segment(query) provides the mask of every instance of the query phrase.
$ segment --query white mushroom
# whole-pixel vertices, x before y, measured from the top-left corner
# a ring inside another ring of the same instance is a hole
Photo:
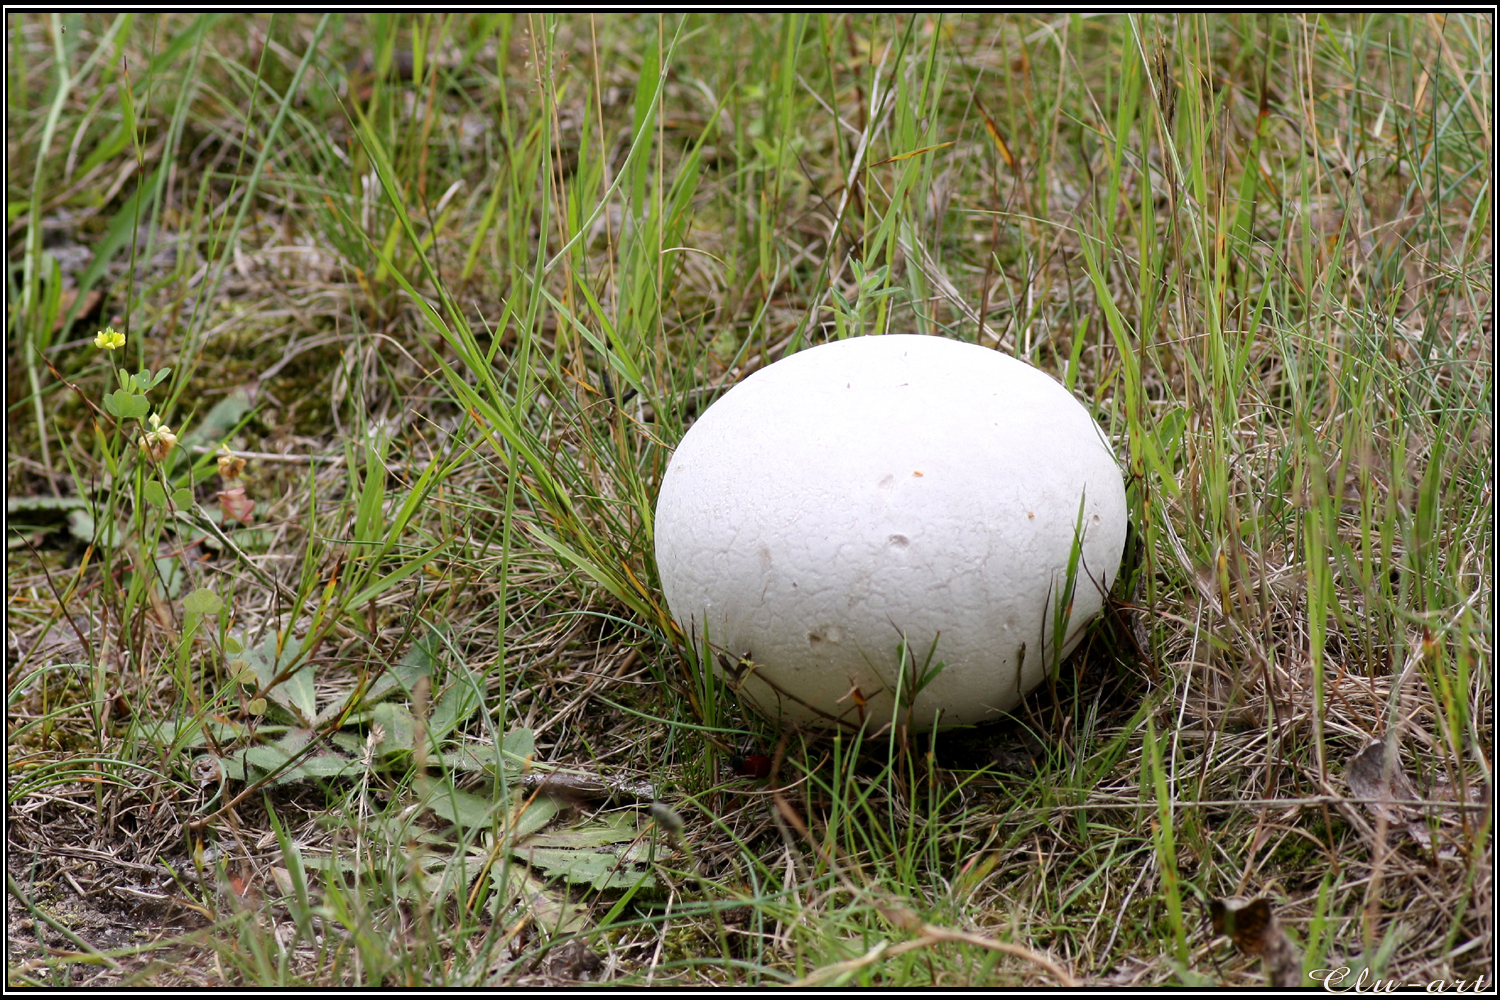
[[[1023,362],[979,346],[934,337],[887,335],[846,340],[802,351],[750,376],[710,407],[684,437],[665,475],[656,511],[655,542],[660,579],[673,616],[693,641],[727,654],[741,694],[774,719],[805,723],[891,719],[899,688],[900,719],[921,727],[982,722],[1014,707],[1079,640],[1117,575],[1127,524],[1125,491],[1117,462],[1097,423],[1056,380]],[[1082,539],[1068,618],[1066,586],[1075,537]],[[912,688],[939,663],[943,668],[912,698]]]

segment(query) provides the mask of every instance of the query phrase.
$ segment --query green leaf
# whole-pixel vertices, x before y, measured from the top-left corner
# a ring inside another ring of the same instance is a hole
[[[167,498],[165,490],[159,481],[152,479],[145,482],[142,492],[146,501],[155,506],[161,506],[165,505]]]
[[[92,502],[86,498],[74,496],[62,497],[36,496],[13,496],[6,499],[7,512],[11,514],[37,512],[66,511],[89,508]]]
[[[492,884],[496,890],[492,899],[492,905],[497,906],[507,900],[514,900],[517,909],[530,913],[533,924],[551,936],[582,931],[587,925],[586,910],[568,900],[566,893],[549,890],[544,883],[520,866],[504,866],[496,864],[491,869]]]
[[[184,600],[184,609],[188,614],[207,615],[215,615],[223,608],[223,601],[213,590],[206,588],[199,588],[187,596]]]
[[[50,346],[55,326],[59,317],[62,288],[62,279],[59,262],[50,254],[43,254],[40,264],[42,269],[47,272],[47,281],[39,307],[35,314],[36,325],[34,329],[33,342],[36,350],[45,350]]]
[[[360,591],[354,598],[347,602],[348,607],[357,608],[362,607],[424,566],[445,548],[446,543],[440,543],[411,562],[384,577]]]
[[[338,855],[302,855],[302,863],[305,868],[326,872],[352,872],[356,870],[357,865],[353,857],[346,853]]]
[[[548,797],[536,797],[529,802],[518,817],[508,819],[506,830],[513,840],[519,841],[532,835],[545,828],[557,815],[563,809],[558,800]],[[514,800],[519,804],[523,804],[531,796],[517,793]]]
[[[77,176],[85,176],[95,167],[117,156],[130,140],[134,122],[131,103],[128,94],[128,89],[121,87],[122,105],[126,113],[89,156],[77,167]]]
[[[475,746],[441,754],[441,758],[445,767],[454,770],[469,772],[486,771],[493,773],[497,765],[498,754],[493,746]]]
[[[204,733],[205,726],[219,744],[232,743],[246,734],[246,727],[236,723],[224,722],[206,722],[200,719],[191,719],[180,722],[173,720],[163,720],[142,726],[137,732],[149,740],[180,747],[201,746],[209,741]]]
[[[336,754],[326,753],[307,757],[277,778],[278,784],[311,779],[324,779],[357,775],[362,769],[359,761],[348,759]]]
[[[314,669],[310,664],[302,666],[267,692],[272,700],[293,714],[301,723],[308,724],[316,715],[316,694],[314,688]],[[277,635],[267,635],[261,646],[244,651],[244,658],[253,670],[259,686],[264,688],[296,662],[301,654],[301,641],[290,636],[286,639],[278,657],[277,650]]]
[[[233,432],[253,408],[249,392],[242,388],[234,391],[214,405],[196,426],[188,430],[182,436],[181,443],[185,448],[197,445],[215,445]]]
[[[185,487],[181,487],[174,491],[171,498],[173,506],[179,509],[190,507],[194,501],[194,495],[191,489]]]
[[[171,374],[172,369],[168,367],[162,369],[155,373],[148,388],[152,388],[159,384]]]
[[[632,816],[620,813],[601,821],[585,824],[576,828],[531,836],[511,850],[512,855],[554,878],[562,878],[574,884],[588,884],[598,890],[654,887],[655,881],[647,866],[651,857],[651,846],[639,839]]]
[[[398,663],[387,668],[385,672],[371,684],[365,696],[366,703],[374,702],[396,690],[398,686],[409,695],[414,691],[417,681],[423,677],[430,677],[443,645],[445,629],[434,627],[421,639],[414,643]]]
[[[123,534],[115,525],[105,525],[101,531],[89,509],[75,509],[70,512],[68,518],[69,531],[72,536],[86,544],[95,544],[107,548],[114,548],[120,546]]]
[[[226,533],[228,537],[240,550],[247,552],[264,552],[270,548],[271,534],[262,528],[246,528]],[[211,536],[204,539],[204,543],[208,548],[221,549],[223,545],[215,538]],[[211,513],[220,513],[216,507]]]
[[[343,731],[333,732],[329,739],[334,745],[349,753],[357,755],[363,754],[365,749],[365,740],[355,733]]]
[[[531,837],[526,843],[526,847],[547,847],[577,849],[592,848],[632,841],[636,832],[631,826],[614,823],[603,823],[556,831]]]
[[[157,575],[157,579],[161,584],[168,599],[176,599],[181,593],[187,582],[186,573],[179,558],[171,556],[164,556],[154,559]]]
[[[148,415],[150,408],[149,402],[144,396],[122,389],[109,393],[104,397],[105,409],[112,415],[121,419],[143,419]]]
[[[252,766],[260,771],[269,773],[286,764],[292,755],[278,745],[264,745],[249,748],[233,756],[248,766]]]
[[[364,475],[355,509],[354,536],[357,543],[369,543],[385,540],[384,515],[385,482],[387,477],[386,456],[389,444],[388,436],[376,433],[371,440],[367,441],[364,458]],[[379,548],[372,547],[364,550],[367,555],[375,554],[378,559]]]
[[[291,727],[278,742],[278,746],[290,755],[301,751],[315,738],[316,734],[313,730],[303,727]]]
[[[482,689],[477,679],[465,667],[458,667],[453,672],[454,678],[439,697],[429,721],[429,730],[434,741],[439,741],[468,719],[482,703]]]
[[[227,777],[233,780],[243,782],[248,780],[247,775],[250,769],[239,755],[234,756],[218,758],[218,761]]]
[[[251,747],[223,759],[229,776],[238,780],[247,780],[252,770],[266,775],[281,769],[274,780],[278,784],[321,778],[332,778],[357,773],[361,763],[330,752],[317,753],[300,760],[290,767],[286,766],[297,754],[301,753],[317,735],[313,730],[301,727],[289,728],[277,743]]]
[[[548,848],[522,848],[513,852],[516,857],[543,871],[550,877],[564,879],[573,884],[586,884],[597,890],[627,889],[639,883],[641,888],[653,888],[656,880],[644,866],[644,851],[639,862],[605,851]]]
[[[164,180],[168,164],[163,162],[152,174],[141,183],[110,220],[103,238],[93,245],[94,257],[89,266],[77,280],[77,295],[74,308],[83,301],[96,282],[103,276],[117,254],[129,245],[137,230],[144,212],[149,213],[148,203],[153,201],[160,181]],[[122,86],[121,92],[129,90]]]
[[[454,824],[466,828],[488,827],[494,822],[496,811],[502,807],[502,803],[460,790],[449,783],[435,788],[424,803],[433,814]]]
[[[645,619],[652,620],[653,616],[652,610],[641,596],[629,589],[628,584],[617,574],[607,572],[598,564],[534,523],[523,521],[523,525],[529,533],[552,549],[559,557],[575,566],[606,589],[609,593]]]
[[[502,768],[507,774],[518,775],[528,767],[535,753],[534,736],[531,730],[522,728],[505,735],[499,748],[491,744],[466,745],[455,751],[443,754],[442,759],[447,768],[465,771],[485,771],[493,773]]]
[[[379,751],[386,755],[402,751],[411,751],[415,745],[416,720],[410,711],[403,705],[392,703],[382,703],[374,708],[372,725],[379,726],[382,730],[382,736],[378,745]]]
[[[528,728],[518,728],[505,735],[502,740],[502,751],[507,759],[507,766],[526,766],[535,755],[534,732]]]

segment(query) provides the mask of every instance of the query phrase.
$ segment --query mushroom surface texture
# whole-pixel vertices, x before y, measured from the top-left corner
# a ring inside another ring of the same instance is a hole
[[[742,695],[773,720],[816,725],[898,722],[919,729],[987,721],[1016,706],[1079,641],[1117,576],[1126,535],[1127,509],[1122,474],[1104,434],[1086,409],[1052,377],[1015,358],[972,344],[928,336],[886,335],[848,339],[804,350],[752,374],[708,408],[680,443],[664,476],[655,516],[655,552],[665,597],[680,628],[701,651],[703,642]]]

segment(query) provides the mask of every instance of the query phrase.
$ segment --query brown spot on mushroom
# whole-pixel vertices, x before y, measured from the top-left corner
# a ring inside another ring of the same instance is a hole
[[[839,644],[843,638],[842,630],[835,624],[826,623],[816,627],[807,633],[809,643],[815,650],[825,644]]]
[[[913,477],[922,477],[924,474],[921,470],[914,470],[912,474]]]

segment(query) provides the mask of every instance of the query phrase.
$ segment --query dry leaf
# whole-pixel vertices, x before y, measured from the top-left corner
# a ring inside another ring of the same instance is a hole
[[[1260,956],[1270,986],[1277,988],[1294,988],[1302,985],[1301,956],[1280,927],[1269,901],[1263,897],[1247,900],[1236,896],[1221,900],[1211,900],[1209,905],[1210,917],[1215,934],[1228,936],[1242,952]]]
[[[85,322],[97,313],[102,297],[98,290],[90,290],[85,297],[74,319],[75,324]],[[78,294],[78,289],[64,289],[60,295],[58,315],[53,327],[53,333],[62,333],[64,326],[64,321]]]
[[[1355,798],[1366,800],[1366,808],[1378,818],[1383,818],[1393,824],[1405,824],[1414,818],[1410,807],[1397,805],[1401,801],[1411,801],[1419,798],[1414,786],[1400,764],[1394,747],[1390,747],[1386,740],[1374,740],[1348,761],[1345,770],[1345,778]],[[1386,757],[1389,746],[1390,758]]]
[[[1436,850],[1436,857],[1445,859],[1459,856],[1459,847],[1452,836],[1442,837],[1435,846],[1435,833],[1446,832],[1451,833],[1465,826],[1465,813],[1477,820],[1482,814],[1473,808],[1488,803],[1490,796],[1489,785],[1482,781],[1472,781],[1457,785],[1451,782],[1443,775],[1437,775],[1429,791],[1427,798],[1442,803],[1453,803],[1449,806],[1437,805],[1426,810],[1426,816],[1409,822],[1406,828],[1411,837],[1426,851]],[[1436,818],[1436,830],[1431,821]]]
[[[1423,799],[1397,757],[1386,758],[1387,740],[1375,740],[1350,759],[1345,768],[1345,778],[1355,798],[1365,800],[1364,806],[1376,819],[1385,819],[1390,828],[1403,832],[1425,852],[1435,852],[1438,858],[1457,857],[1458,847],[1448,838],[1434,837],[1444,828],[1456,829],[1465,825],[1464,812],[1489,800],[1489,786],[1481,781],[1470,782],[1460,789],[1440,774],[1433,782],[1427,797],[1433,804],[1418,807],[1415,803]]]
[[[1229,937],[1241,951],[1258,955],[1264,952],[1275,927],[1269,901],[1263,897],[1250,900],[1234,897],[1221,900],[1212,900],[1209,905],[1212,925],[1215,934]]]
[[[245,489],[241,487],[221,491],[217,494],[225,521],[238,521],[244,524],[249,524],[252,513],[255,507],[255,502],[247,497]]]
[[[586,981],[593,981],[599,978],[604,966],[600,957],[588,947],[584,940],[576,938],[555,950],[549,965],[549,970],[553,975],[563,979]]]

